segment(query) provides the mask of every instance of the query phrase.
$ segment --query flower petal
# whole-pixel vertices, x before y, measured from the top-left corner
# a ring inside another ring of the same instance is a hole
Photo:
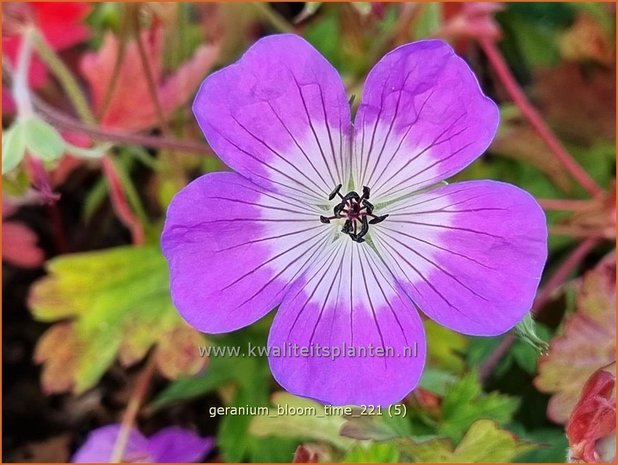
[[[360,106],[355,119],[354,152],[354,173],[356,186],[371,186],[374,202],[394,200],[411,190],[415,191],[443,180],[463,169],[485,151],[495,135],[499,120],[497,105],[482,94],[475,76],[467,65],[446,43],[436,40],[427,40],[404,45],[389,53],[371,70],[366,81]]]
[[[173,426],[163,429],[152,436],[148,439],[153,463],[186,463],[195,462],[203,458],[214,447],[214,439],[209,437],[203,438],[191,431],[180,427]]]
[[[72,458],[71,462],[76,463],[107,463],[111,462],[111,458],[116,441],[121,429],[120,424],[111,424],[94,430],[90,432],[85,442],[77,451]],[[151,462],[152,460],[148,448],[148,441],[137,429],[131,429],[122,459],[123,462]]]
[[[344,183],[351,130],[350,111],[342,81],[334,68],[305,40],[295,35],[284,34],[266,37],[256,42],[238,62],[211,75],[203,83],[194,102],[193,109],[199,124],[208,142],[223,161],[239,173],[260,185],[298,197],[323,201],[338,183]]]
[[[294,199],[279,196],[255,185],[238,174],[222,172],[208,174],[197,179],[177,194],[169,207],[162,237],[162,249],[170,265],[172,299],[184,318],[198,330],[211,333],[228,332],[253,323],[279,304],[288,285],[323,249],[322,244],[330,231],[318,220],[320,212]]]
[[[274,377],[287,391],[335,405],[355,404],[389,405],[400,400],[415,387],[421,375],[425,359],[425,337],[421,320],[412,303],[398,287],[379,259],[367,244],[359,244],[343,237],[331,245],[331,251],[303,275],[287,294],[275,317],[269,338],[269,361]],[[284,351],[296,346],[300,350],[315,350],[309,357]],[[348,347],[355,347],[356,356],[349,356]],[[381,356],[374,349],[378,347],[384,348]],[[317,353],[317,346],[330,352]],[[341,357],[331,356],[339,348]],[[366,350],[366,356],[361,356],[360,350]]]
[[[372,237],[380,254],[384,258],[402,286],[420,309],[432,319],[449,328],[466,334],[487,336],[500,334],[512,328],[531,308],[547,256],[547,228],[544,214],[537,202],[526,192],[512,185],[493,181],[467,181],[437,188],[389,206],[389,218],[373,227]]]

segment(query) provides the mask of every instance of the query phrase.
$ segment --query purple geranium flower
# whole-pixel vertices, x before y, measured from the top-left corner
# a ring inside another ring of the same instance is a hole
[[[214,439],[209,437],[203,438],[189,430],[179,427],[168,427],[147,438],[135,429],[131,429],[122,462],[145,463],[179,463],[194,462],[200,460],[214,448]],[[120,424],[112,424],[94,430],[90,432],[85,442],[73,456],[72,463],[105,463],[110,462],[114,446],[121,428]]]
[[[334,68],[308,43],[295,35],[275,35],[259,40],[235,63],[206,78],[192,107],[206,139],[223,161],[237,172],[208,173],[186,186],[170,204],[161,244],[170,266],[172,298],[185,320],[207,334],[232,331],[252,323],[279,305],[269,337],[270,365],[277,382],[291,392],[333,404],[389,404],[400,400],[416,386],[422,373],[426,352],[425,336],[418,308],[441,325],[466,334],[490,336],[503,333],[518,323],[531,307],[545,262],[547,233],[543,211],[529,194],[512,185],[493,181],[469,181],[447,185],[444,180],[465,168],[488,147],[498,128],[499,114],[496,105],[482,93],[470,68],[443,41],[429,40],[404,45],[386,55],[369,73],[354,124],[343,83]],[[332,353],[335,347],[384,347],[383,356],[324,356],[284,350],[294,346],[302,348],[321,347]]]

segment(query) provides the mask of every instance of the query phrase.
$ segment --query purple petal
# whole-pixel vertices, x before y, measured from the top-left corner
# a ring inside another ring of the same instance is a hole
[[[359,244],[346,237],[342,237],[331,245],[330,251],[305,274],[290,290],[276,314],[269,338],[269,361],[274,377],[284,388],[292,393],[336,405],[353,404],[389,405],[400,400],[416,386],[423,369],[425,358],[425,335],[419,315],[405,295],[400,291],[389,273],[367,243]],[[331,353],[338,348],[342,354],[348,354],[345,347],[363,348],[369,352],[369,346],[387,348],[380,357],[375,351],[373,356],[342,356],[335,358],[320,356],[316,351],[318,345]],[[294,345],[314,351],[313,356],[296,356],[292,353],[275,352],[293,348]]]
[[[544,213],[532,196],[515,186],[493,181],[470,181],[443,186],[390,205],[387,220],[375,226],[374,241],[379,251],[410,297],[427,316],[444,326],[465,334],[489,336],[503,333],[513,327],[531,308],[547,256],[547,231]]]
[[[120,424],[112,424],[94,430],[90,432],[85,442],[77,451],[72,458],[71,462],[78,463],[109,463],[120,429]],[[131,429],[122,462],[151,462],[153,459],[149,452],[149,444],[147,439],[136,429]]]
[[[193,109],[199,124],[208,142],[223,161],[239,173],[264,187],[305,199],[323,200],[336,185],[344,182],[344,173],[349,162],[343,155],[349,153],[349,137],[351,133],[351,117],[344,86],[336,70],[305,40],[295,35],[283,34],[266,37],[257,41],[238,62],[211,75],[203,83],[194,102]]]
[[[354,173],[356,186],[366,185],[371,188],[375,202],[395,200],[410,191],[415,191],[445,179],[463,169],[487,149],[497,130],[499,115],[496,105],[481,92],[478,82],[469,67],[446,43],[436,40],[427,40],[404,45],[389,53],[378,62],[367,77],[360,106],[355,120],[354,151],[356,155]]]
[[[161,243],[164,254],[169,262],[172,299],[182,315],[191,325],[204,332],[214,333],[231,331],[252,323],[267,313],[280,303],[287,287],[316,256],[330,231],[319,220],[320,210],[294,199],[288,198],[261,188],[237,174],[221,172],[205,175],[192,182],[175,196],[168,210]]]
[[[148,440],[153,463],[176,463],[195,462],[203,458],[206,454],[210,452],[214,446],[214,439],[209,437],[203,438],[191,431],[180,427],[168,427],[151,436]]]

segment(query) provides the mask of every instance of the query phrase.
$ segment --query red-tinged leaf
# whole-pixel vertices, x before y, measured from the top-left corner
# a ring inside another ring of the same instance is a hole
[[[616,425],[615,375],[603,370],[597,370],[589,379],[584,386],[580,397],[569,419],[566,430],[569,442],[571,460],[583,461],[590,463],[596,463],[600,462],[609,463],[615,461],[615,449],[607,455],[608,451],[601,451],[599,445],[600,441],[615,435]]]
[[[140,57],[138,45],[134,39],[126,43],[122,62],[116,84],[102,118],[102,125],[132,131],[137,131],[157,126],[159,122],[155,104],[149,90],[147,77]],[[158,87],[158,97],[165,117],[169,118],[173,112],[188,101],[216,59],[218,51],[216,46],[201,46],[190,60],[182,66],[172,75],[164,79],[162,69],[163,47],[164,36],[162,29],[156,28],[140,34],[144,45],[149,66]],[[81,69],[91,88],[95,107],[101,112],[109,87],[112,83],[115,65],[119,50],[119,40],[111,33],[107,33],[99,52],[86,54],[81,61]]]
[[[3,221],[2,228],[2,256],[3,260],[14,265],[26,268],[34,268],[40,266],[44,259],[44,253],[37,245],[38,239],[35,233],[25,225],[17,222],[9,221]]]
[[[586,273],[578,287],[577,311],[567,319],[562,335],[551,341],[549,353],[539,359],[539,373],[534,382],[539,390],[552,394],[548,408],[548,417],[558,423],[565,423],[571,414],[584,385],[592,373],[615,362],[616,343],[615,338],[616,314],[616,300],[615,277],[616,265],[615,258],[609,256],[593,270]]]
[[[60,323],[49,328],[40,338],[37,344],[34,355],[34,361],[43,365],[41,380],[43,391],[50,394],[64,392],[72,390],[75,384],[75,380],[73,374],[76,369],[77,356],[79,349],[71,323]]]
[[[203,336],[187,325],[181,318],[171,302],[169,295],[167,266],[158,247],[121,247],[100,251],[61,256],[48,262],[49,275],[36,282],[31,288],[29,303],[35,318],[41,321],[64,321],[53,326],[43,335],[36,348],[35,362],[43,364],[42,384],[45,391],[51,393],[70,391],[81,393],[95,385],[117,357],[125,366],[139,362],[150,349],[154,347],[157,365],[161,374],[168,377],[195,374],[205,366],[207,359],[200,356],[198,348],[204,344]]]
[[[89,30],[82,20],[91,12],[92,5],[76,2],[22,2],[3,3],[3,23],[2,46],[3,55],[7,57],[9,62],[14,65],[21,45],[20,24],[25,21],[33,23],[38,27],[45,39],[53,49],[59,51],[75,45],[89,38]],[[47,82],[47,69],[38,57],[34,56],[31,62],[29,72],[29,83],[32,88],[39,88]],[[3,86],[3,113],[9,113],[15,110],[14,102],[8,91]]]

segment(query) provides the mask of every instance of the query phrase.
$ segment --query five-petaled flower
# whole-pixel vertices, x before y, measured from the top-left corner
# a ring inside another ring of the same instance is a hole
[[[197,179],[179,193],[169,207],[161,244],[170,266],[172,298],[185,320],[206,333],[229,332],[252,323],[279,305],[269,336],[270,366],[277,381],[290,392],[333,404],[389,404],[400,400],[417,385],[423,370],[427,347],[419,309],[440,324],[465,334],[490,336],[503,333],[516,325],[531,307],[546,258],[547,225],[542,211],[531,195],[509,184],[492,181],[467,181],[448,185],[442,181],[465,168],[487,149],[500,122],[497,106],[481,92],[477,80],[465,62],[445,43],[433,39],[404,45],[387,54],[369,73],[353,124],[344,86],[335,69],[303,39],[293,35],[275,35],[257,41],[238,62],[207,77],[194,102],[194,112],[209,144],[234,172],[211,173]],[[356,357],[297,356],[281,349],[289,346],[310,347],[359,347]],[[384,347],[383,356],[363,357],[360,347]]]

